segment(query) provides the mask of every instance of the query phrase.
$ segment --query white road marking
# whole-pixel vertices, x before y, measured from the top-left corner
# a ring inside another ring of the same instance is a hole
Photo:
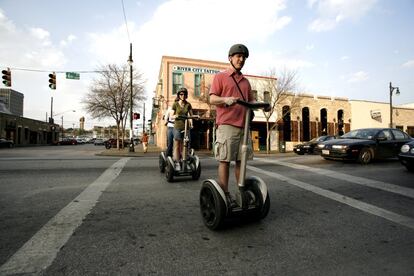
[[[328,176],[328,177],[357,184],[398,194],[402,195],[406,197],[414,198],[414,189],[412,189],[376,180],[351,175],[329,170],[312,167],[275,160],[268,160],[261,158],[254,158],[256,160],[267,163],[272,163],[293,168],[296,169],[303,170],[322,175]]]
[[[342,203],[365,212],[381,217],[388,220],[410,228],[414,230],[414,219],[383,209],[373,205],[369,204],[363,202],[328,190],[325,190],[316,186],[300,181],[272,172],[271,172],[251,166],[247,166],[247,168],[258,173],[267,175],[306,190],[322,196]]]
[[[122,158],[116,162],[91,184],[77,197],[50,220],[5,263],[0,268],[0,275],[7,275],[24,273],[37,274],[46,269],[53,261],[59,251],[65,244],[78,226],[80,226],[83,220],[90,212],[97,202],[102,193],[120,173],[130,158]]]

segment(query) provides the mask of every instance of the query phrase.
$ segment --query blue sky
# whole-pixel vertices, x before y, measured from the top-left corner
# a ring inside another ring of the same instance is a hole
[[[146,112],[149,119],[150,100],[155,87],[162,55],[168,55],[227,62],[227,51],[232,44],[241,42],[249,47],[251,54],[243,71],[247,74],[264,75],[272,69],[281,70],[285,68],[296,71],[299,79],[299,92],[311,94],[381,102],[389,102],[389,82],[400,88],[401,94],[393,97],[393,104],[414,103],[414,0],[291,0],[194,0],[146,1],[124,0],[128,31],[125,23],[121,0],[74,0],[70,1],[0,0],[0,68],[12,67],[13,89],[25,94],[24,116],[42,120],[50,110],[50,97],[54,97],[54,113],[63,113],[65,127],[77,125],[81,116],[86,117],[86,127],[90,129],[94,125],[108,125],[111,120],[95,121],[82,109],[82,98],[87,92],[95,74],[81,74],[81,80],[65,80],[63,73],[57,76],[57,91],[51,91],[48,87],[48,72],[23,71],[18,69],[31,69],[49,71],[91,71],[107,63],[125,64],[129,55],[129,42],[133,43],[134,68],[140,70],[146,78],[147,107]]]

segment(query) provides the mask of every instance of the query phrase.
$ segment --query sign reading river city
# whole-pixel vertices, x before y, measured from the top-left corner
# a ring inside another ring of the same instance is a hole
[[[220,72],[220,70],[208,68],[193,67],[185,66],[173,66],[172,69],[175,72],[190,72],[200,74],[216,74]]]

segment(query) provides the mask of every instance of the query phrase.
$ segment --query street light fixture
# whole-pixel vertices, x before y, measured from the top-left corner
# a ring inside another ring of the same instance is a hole
[[[132,43],[130,43],[130,53],[128,61],[128,63],[130,66],[130,141],[129,152],[133,152],[135,151],[134,149],[133,130],[133,71],[132,67],[133,63],[132,54]]]
[[[398,95],[400,94],[399,87],[393,87],[391,81],[389,85],[390,97],[390,123],[389,127],[392,128],[393,126],[393,112],[392,99],[392,95],[394,90],[396,91],[395,94]]]

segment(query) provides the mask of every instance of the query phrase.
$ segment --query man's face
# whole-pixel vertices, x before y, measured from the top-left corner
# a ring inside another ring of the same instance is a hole
[[[245,58],[243,54],[238,54],[238,53],[231,56],[230,55],[229,60],[233,65],[236,69],[237,70],[241,70],[243,67],[246,59]]]

